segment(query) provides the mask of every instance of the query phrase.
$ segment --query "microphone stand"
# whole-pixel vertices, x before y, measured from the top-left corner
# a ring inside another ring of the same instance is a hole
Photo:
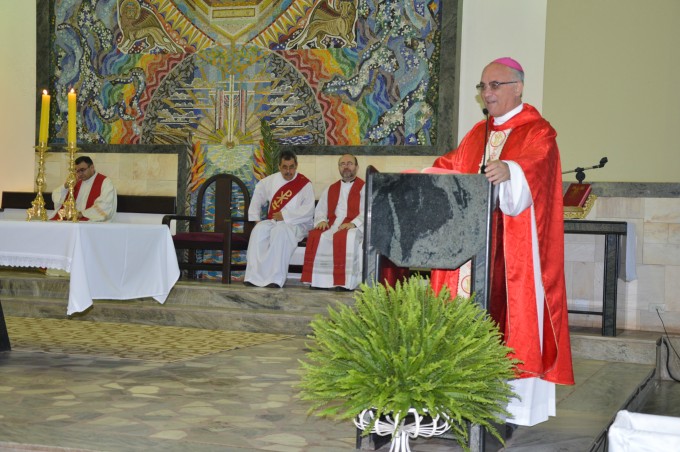
[[[489,134],[489,114],[488,109],[484,108],[482,113],[486,116],[485,125],[485,136],[483,154],[483,159],[481,169],[481,173],[484,174],[486,169],[487,153],[487,149]]]
[[[575,172],[576,174],[576,178],[579,184],[585,180],[585,171],[587,170],[601,168],[605,166],[608,161],[608,157],[604,157],[600,159],[599,164],[586,168],[578,167],[573,170],[565,171],[561,173],[564,174]]]
[[[487,218],[486,237],[487,239],[485,252],[486,256],[484,268],[485,276],[484,296],[482,300],[482,307],[488,311],[490,308],[490,291],[491,285],[490,281],[491,275],[492,243],[493,217],[494,211],[496,207],[497,193],[496,187],[490,182],[488,182],[487,203]],[[481,169],[481,173],[484,174],[486,169],[487,151],[488,141],[489,135],[488,131],[489,127],[489,119],[488,110],[484,107],[483,112],[486,116],[483,160]]]
[[[485,285],[482,299],[478,301],[483,309],[489,312],[491,299],[490,295],[491,283],[493,224],[493,217],[498,193],[493,184],[488,181],[487,203],[486,240],[484,270],[485,278]],[[486,448],[485,427],[478,424],[472,424],[470,434],[470,443],[472,450],[479,451],[484,451]],[[483,112],[486,117],[485,126],[485,134],[483,160],[480,172],[484,175],[486,168],[488,139],[489,139],[489,111],[484,107]],[[473,272],[477,270],[477,266],[475,263]]]

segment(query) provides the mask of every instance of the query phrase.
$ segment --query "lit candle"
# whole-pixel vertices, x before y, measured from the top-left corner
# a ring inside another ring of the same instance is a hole
[[[72,88],[68,94],[68,144],[71,145],[71,144],[75,145],[76,141],[76,93]]]
[[[41,117],[40,121],[39,136],[39,144],[47,144],[49,125],[49,116],[50,96],[48,95],[46,90],[43,90],[42,99]]]

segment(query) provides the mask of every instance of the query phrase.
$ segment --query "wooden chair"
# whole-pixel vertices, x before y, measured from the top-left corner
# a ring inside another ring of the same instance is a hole
[[[186,261],[180,252],[178,255],[180,269],[187,270],[190,278],[196,278],[196,270],[211,271],[220,271],[222,275],[222,283],[231,284],[231,271],[244,270],[246,264],[232,264],[232,251],[247,250],[250,233],[255,223],[246,220],[251,197],[247,187],[238,177],[230,174],[218,174],[207,179],[199,189],[196,205],[196,215],[166,215],[163,219],[163,224],[170,226],[172,221],[176,221],[178,226],[183,222],[188,222],[188,231],[184,232],[179,229],[173,239],[176,250],[187,250]],[[222,262],[205,262],[205,259],[196,258],[199,251],[223,251]],[[235,223],[240,223],[243,227],[235,227]]]

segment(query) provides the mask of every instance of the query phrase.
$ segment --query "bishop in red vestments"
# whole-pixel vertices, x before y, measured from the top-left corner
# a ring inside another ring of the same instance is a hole
[[[555,131],[533,106],[522,102],[523,70],[519,63],[510,58],[499,58],[485,67],[478,89],[490,117],[476,124],[464,138],[457,149],[437,159],[433,166],[468,173],[479,173],[484,164],[487,180],[498,186],[501,211],[494,220],[490,313],[499,325],[508,346],[514,349],[512,356],[522,361],[513,387],[523,400],[512,402],[508,409],[514,417],[507,421],[521,425],[533,425],[555,414],[554,384],[574,384],[570,344],[564,270],[564,246],[561,166]],[[435,290],[457,279],[455,271],[433,271],[432,284]]]

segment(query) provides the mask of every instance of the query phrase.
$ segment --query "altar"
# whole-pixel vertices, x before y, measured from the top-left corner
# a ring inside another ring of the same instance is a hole
[[[67,315],[83,312],[92,306],[94,299],[125,300],[150,296],[160,303],[164,303],[170,291],[179,278],[180,273],[169,229],[165,225],[106,223],[95,223],[0,221],[0,265],[4,266],[60,269],[70,273],[70,279]]]

